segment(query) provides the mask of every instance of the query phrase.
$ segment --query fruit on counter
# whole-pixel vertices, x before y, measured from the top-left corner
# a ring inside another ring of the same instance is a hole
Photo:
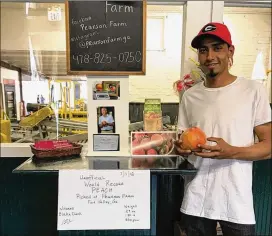
[[[169,148],[170,150],[173,145],[173,140],[171,139],[169,140],[167,140],[166,145],[168,146],[168,150]]]
[[[131,148],[132,155],[169,155],[172,151],[174,146],[173,142],[176,138],[176,133],[172,132],[173,133],[149,132],[142,132],[138,133],[136,132],[132,134]]]
[[[134,139],[132,142],[132,146],[135,147],[140,145],[140,141],[138,139]]]
[[[157,155],[157,151],[155,149],[151,148],[152,149],[147,150],[146,154],[149,155]],[[149,157],[148,159],[150,159]]]
[[[150,138],[146,137],[144,137],[141,141],[140,145],[141,145],[144,150],[147,150],[151,148],[152,146],[151,145]]]
[[[134,149],[132,153],[134,155],[145,155],[145,150],[141,148],[139,149]]]
[[[163,145],[161,149],[160,148],[160,153],[163,154],[164,154],[168,153],[170,148],[169,149],[168,145]]]
[[[164,140],[164,139],[161,134],[153,134],[151,137],[152,144],[153,142],[155,146],[161,146],[163,144]]]
[[[193,127],[189,128],[182,133],[180,138],[182,142],[182,149],[185,150],[194,150],[198,149],[198,145],[201,144],[203,144],[202,145],[206,143],[206,136],[205,134],[200,128],[196,127]]]
[[[141,133],[135,133],[134,136],[134,138],[138,140],[139,141],[140,141],[144,138],[145,134]]]

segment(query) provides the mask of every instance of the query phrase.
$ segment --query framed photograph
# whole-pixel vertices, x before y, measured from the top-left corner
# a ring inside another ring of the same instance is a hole
[[[150,131],[152,132],[131,132],[131,146],[130,148],[132,157],[133,156],[156,156],[160,157],[165,156],[169,157],[170,156],[176,156],[174,150],[174,142],[177,138],[177,133],[174,131],[154,131],[156,132]]]
[[[115,121],[115,108],[112,106],[100,106],[102,107],[97,107],[97,121],[98,133],[102,133],[106,134],[115,133],[116,126]]]
[[[120,98],[120,81],[94,81],[93,86],[93,100],[119,100]]]
[[[109,91],[107,92],[111,95],[110,96],[120,97],[120,92],[119,94],[120,86],[120,81],[104,81],[102,82],[103,86],[103,90],[105,91]]]

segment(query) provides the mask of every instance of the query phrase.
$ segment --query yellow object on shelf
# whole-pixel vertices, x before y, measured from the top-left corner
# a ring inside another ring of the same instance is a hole
[[[1,120],[1,143],[10,143],[11,141],[11,124],[10,120]]]
[[[1,121],[0,132],[1,138],[0,136],[1,143],[10,143],[11,141],[11,123],[8,117],[3,110],[2,112],[1,110],[0,123]]]
[[[37,125],[42,121],[52,114],[51,111],[50,106],[49,108],[48,106],[41,109],[29,116],[25,118],[20,121],[19,126],[26,128],[32,128]]]

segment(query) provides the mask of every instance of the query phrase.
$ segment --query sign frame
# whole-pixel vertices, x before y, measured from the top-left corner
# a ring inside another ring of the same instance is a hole
[[[67,75],[88,75],[109,76],[118,76],[139,75],[146,75],[146,25],[147,9],[146,4],[147,6],[146,0],[141,0],[143,4],[143,21],[142,36],[143,34],[142,41],[142,70],[140,71],[97,71],[93,70],[87,71],[83,71],[71,70],[70,63],[70,55],[71,57],[70,48],[70,38],[69,17],[69,0],[65,0],[65,22],[66,30],[65,28],[66,34],[66,59]]]

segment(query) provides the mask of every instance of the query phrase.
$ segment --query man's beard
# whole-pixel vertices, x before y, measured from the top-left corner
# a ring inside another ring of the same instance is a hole
[[[207,74],[207,76],[211,78],[214,78],[219,74],[213,71],[215,70],[210,70]]]
[[[210,70],[206,68],[201,68],[200,66],[200,68],[206,77],[213,78],[214,78],[219,74],[213,71],[215,70],[212,69]]]

